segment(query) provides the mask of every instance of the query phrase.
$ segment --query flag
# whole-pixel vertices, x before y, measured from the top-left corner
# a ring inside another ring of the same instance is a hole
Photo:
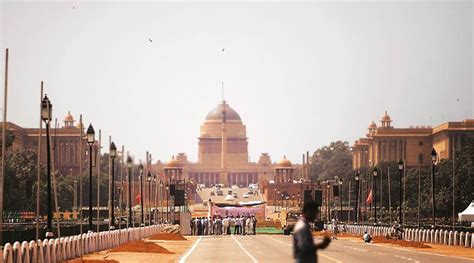
[[[366,201],[367,204],[372,204],[373,197],[372,196],[372,189],[371,189],[367,198]]]
[[[138,194],[135,198],[138,205],[140,203],[141,199],[140,194]]]

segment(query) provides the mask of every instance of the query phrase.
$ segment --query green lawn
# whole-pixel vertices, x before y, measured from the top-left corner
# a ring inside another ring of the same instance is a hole
[[[273,227],[262,227],[260,228],[256,228],[256,233],[259,234],[282,234],[283,232],[283,230],[281,229],[277,229]]]

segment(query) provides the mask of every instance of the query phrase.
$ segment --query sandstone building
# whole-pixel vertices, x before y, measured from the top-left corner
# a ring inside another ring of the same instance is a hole
[[[197,162],[190,162],[185,153],[179,153],[166,163],[158,163],[154,165],[152,169],[159,174],[164,175],[166,170],[171,171],[169,179],[179,179],[192,180],[197,183],[209,186],[212,184],[223,184],[226,186],[239,185],[246,186],[251,183],[259,183],[264,181],[279,180],[282,176],[276,172],[277,163],[272,163],[269,153],[262,153],[257,162],[253,162],[249,161],[248,147],[248,138],[246,132],[246,128],[239,114],[224,101],[208,113],[203,124],[201,126],[198,141],[198,158]],[[296,175],[291,174],[291,179],[296,179]],[[294,166],[296,169],[300,168],[299,164]]]
[[[402,159],[407,167],[427,166],[431,165],[431,151],[434,148],[438,154],[438,159],[452,158],[453,151],[459,151],[465,144],[466,136],[474,136],[474,120],[468,119],[458,122],[448,122],[433,128],[429,126],[419,126],[404,128],[396,128],[392,126],[392,120],[386,111],[381,120],[381,125],[377,126],[375,122],[370,123],[366,137],[356,141],[353,147],[353,170],[373,166],[383,161],[398,161]]]

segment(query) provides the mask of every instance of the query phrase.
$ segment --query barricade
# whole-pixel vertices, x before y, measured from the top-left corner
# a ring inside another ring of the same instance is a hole
[[[163,229],[165,225],[152,225],[154,226],[120,229],[95,233],[90,233],[53,239],[48,239],[26,242],[15,242],[13,245],[9,243],[5,244],[1,262],[10,263],[55,263],[79,257],[82,255],[88,254],[115,247],[128,242],[138,240],[157,234]]]

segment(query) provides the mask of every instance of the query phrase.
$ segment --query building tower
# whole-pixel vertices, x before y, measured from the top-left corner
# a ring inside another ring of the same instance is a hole
[[[220,182],[224,182],[227,181],[226,160],[227,148],[227,144],[226,123],[226,104],[225,100],[223,100],[222,105],[223,105],[222,109],[222,113],[221,134],[221,167],[220,178]]]

